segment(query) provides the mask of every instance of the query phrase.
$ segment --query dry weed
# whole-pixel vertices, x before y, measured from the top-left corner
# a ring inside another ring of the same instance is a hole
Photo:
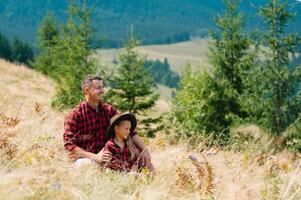
[[[14,117],[8,117],[2,113],[0,111],[0,118],[1,124],[3,124],[11,128],[13,128],[18,125],[21,120],[16,117],[12,118]]]
[[[212,169],[212,167],[208,161],[207,160],[205,156],[202,156],[203,160],[204,161],[200,161],[194,156],[189,156],[190,159],[194,166],[196,167],[199,179],[200,179],[200,182],[198,187],[202,196],[205,196],[209,194],[213,194],[214,186],[214,177]]]

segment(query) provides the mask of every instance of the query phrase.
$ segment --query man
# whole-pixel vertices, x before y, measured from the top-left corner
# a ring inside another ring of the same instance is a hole
[[[76,163],[80,164],[84,162],[94,161],[98,163],[107,162],[111,159],[111,153],[102,149],[108,139],[106,136],[106,131],[110,124],[110,119],[115,115],[120,113],[111,105],[103,102],[104,86],[103,80],[99,76],[89,75],[85,77],[82,83],[82,90],[84,94],[85,100],[77,105],[66,117],[64,125],[64,148],[70,152],[70,157],[77,159]],[[138,135],[136,131],[131,135],[134,144],[142,153],[141,159],[142,161],[142,166],[146,166],[150,164],[150,155],[148,150],[143,142]]]

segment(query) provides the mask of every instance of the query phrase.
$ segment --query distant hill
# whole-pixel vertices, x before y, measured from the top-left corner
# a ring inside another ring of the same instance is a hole
[[[194,66],[208,67],[209,65],[207,54],[208,50],[209,40],[207,39],[197,39],[189,41],[172,44],[160,45],[147,45],[138,47],[138,53],[142,55],[146,55],[148,60],[155,60],[157,59],[163,62],[165,58],[167,58],[172,70],[180,74],[183,72],[183,67],[188,63]],[[97,56],[100,60],[108,66],[112,65],[118,57],[118,55],[122,49],[102,49],[98,51]]]
[[[134,31],[143,44],[158,44],[173,43],[187,40],[196,36],[206,36],[208,28],[213,28],[213,16],[218,13],[222,13],[223,5],[219,0],[210,1],[206,0],[114,0],[88,1],[89,2],[98,2],[93,18],[94,20],[94,25],[97,30],[97,38],[106,38],[103,47],[120,47],[128,34],[130,25],[134,26]],[[67,5],[67,0],[25,0],[0,0],[0,31],[11,39],[15,35],[17,35],[26,42],[33,44],[36,40],[36,31],[42,19],[48,11],[53,11],[58,20],[62,21],[66,20],[67,15],[66,11]],[[256,7],[265,4],[268,0],[250,0],[248,1],[242,1],[242,10],[248,15],[248,27],[259,27],[260,21],[257,14]],[[297,14],[297,18],[291,26],[291,29],[301,33],[301,3],[298,3],[296,10]],[[295,2],[295,0],[290,1]]]
[[[194,40],[172,44],[158,45],[144,45],[137,48],[139,54],[142,55],[147,56],[147,60],[158,60],[163,62],[166,58],[170,66],[170,69],[174,72],[181,75],[183,71],[185,65],[190,64],[194,67],[209,67],[208,56],[207,58],[208,47],[210,40],[206,39],[194,39]],[[95,58],[100,60],[104,67],[106,71],[110,73],[114,71],[115,67],[114,67],[118,61],[118,55],[123,49],[114,49],[101,49],[96,51]],[[172,93],[172,89],[163,84],[157,83],[158,88],[157,88],[160,95],[160,99],[167,101],[171,100]]]

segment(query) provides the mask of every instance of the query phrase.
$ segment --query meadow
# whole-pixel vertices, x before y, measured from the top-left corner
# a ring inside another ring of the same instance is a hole
[[[0,67],[0,178],[0,199],[156,199],[220,199],[224,200],[263,199],[301,199],[301,189],[300,155],[289,151],[275,152],[271,140],[264,131],[255,126],[240,127],[235,131],[238,133],[251,134],[255,136],[256,142],[237,143],[237,146],[229,146],[222,148],[205,146],[205,139],[198,139],[175,142],[167,135],[162,132],[157,133],[154,139],[143,138],[149,147],[156,170],[152,175],[145,171],[140,174],[118,174],[93,164],[77,168],[68,159],[63,147],[63,122],[66,112],[59,112],[51,109],[51,100],[55,93],[55,84],[44,76],[30,69],[0,60]],[[169,108],[163,106],[166,112]]]

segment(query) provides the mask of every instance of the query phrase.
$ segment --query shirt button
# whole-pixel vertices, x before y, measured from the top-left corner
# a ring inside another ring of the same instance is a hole
[[[90,149],[92,149],[92,146],[90,146]]]

